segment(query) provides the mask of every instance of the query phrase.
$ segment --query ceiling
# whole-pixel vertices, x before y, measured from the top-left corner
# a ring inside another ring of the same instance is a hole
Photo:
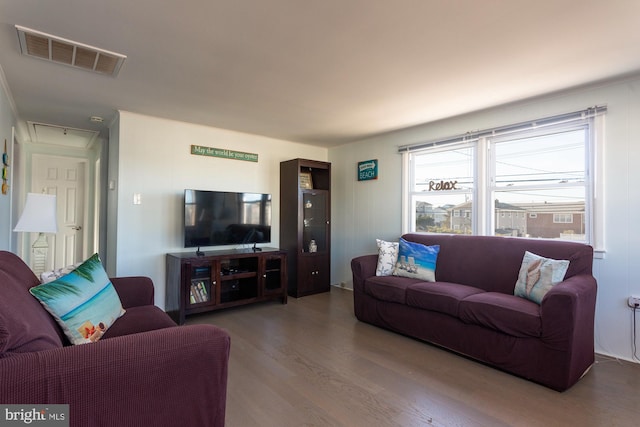
[[[382,133],[585,84],[640,72],[640,1],[634,0],[349,0],[302,1],[298,0],[106,0],[0,0],[0,64],[21,122],[44,123],[66,128],[103,132],[120,109],[126,111],[328,147]],[[113,77],[21,55],[16,25],[127,56],[117,76]],[[92,115],[105,118],[103,123],[89,121]]]

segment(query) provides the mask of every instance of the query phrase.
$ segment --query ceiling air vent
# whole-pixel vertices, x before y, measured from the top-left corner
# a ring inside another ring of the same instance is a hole
[[[34,57],[106,75],[117,76],[126,56],[58,37],[20,26],[16,25],[21,50],[23,55]]]

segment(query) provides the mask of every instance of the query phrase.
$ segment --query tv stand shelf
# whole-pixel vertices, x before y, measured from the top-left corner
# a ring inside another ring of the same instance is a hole
[[[202,255],[195,252],[170,253],[166,255],[166,310],[177,323],[183,324],[186,317],[193,314],[207,312],[274,299],[280,299],[284,305],[287,301],[287,268],[286,251],[275,248],[262,248],[262,251],[232,249],[206,252]]]

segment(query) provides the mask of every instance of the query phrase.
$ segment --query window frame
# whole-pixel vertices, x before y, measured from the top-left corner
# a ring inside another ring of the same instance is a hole
[[[604,173],[603,151],[605,107],[600,106],[569,114],[477,132],[476,134],[468,133],[444,140],[401,147],[398,151],[403,154],[403,215],[402,228],[403,232],[415,232],[416,214],[410,210],[415,207],[415,198],[418,192],[414,191],[415,164],[412,160],[413,156],[431,152],[453,150],[462,146],[473,146],[474,182],[472,192],[472,234],[481,235],[495,235],[495,210],[492,200],[495,190],[506,190],[496,187],[492,181],[495,176],[495,160],[490,150],[493,144],[504,142],[510,139],[531,138],[537,135],[553,134],[582,129],[585,133],[585,155],[584,184],[575,185],[584,189],[585,243],[592,245],[598,258],[604,256],[604,235],[603,231],[604,217],[603,177]],[[537,123],[545,123],[538,130]],[[522,213],[526,221],[527,214]]]

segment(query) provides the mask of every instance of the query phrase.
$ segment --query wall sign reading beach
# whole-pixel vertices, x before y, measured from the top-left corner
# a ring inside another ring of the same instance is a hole
[[[198,145],[191,145],[191,154],[205,156],[222,158],[240,160],[254,162],[258,162],[258,154],[254,153],[250,153],[231,150],[218,148],[200,146]]]
[[[358,181],[372,180],[376,180],[378,177],[378,159],[373,159],[375,160],[371,160],[363,161],[358,163]]]

